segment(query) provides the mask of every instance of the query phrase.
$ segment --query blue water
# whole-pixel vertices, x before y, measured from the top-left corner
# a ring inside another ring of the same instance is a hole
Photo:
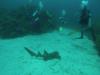
[[[75,17],[78,17],[76,16],[77,14],[80,10],[80,6],[81,0],[33,0],[32,3],[37,6],[39,1],[42,1],[44,5],[44,9],[49,10],[53,10],[51,11],[58,13],[56,14],[61,14],[59,13],[63,10],[61,9],[65,9],[67,12],[67,14],[68,18],[75,19]],[[15,9],[17,7],[24,6],[22,5],[27,5],[28,4],[30,0],[0,0],[0,7],[10,8],[11,9]],[[93,13],[94,18],[95,17],[99,17],[98,16],[100,17],[100,13],[99,15],[100,11],[99,7],[100,1],[98,0],[89,0],[89,5],[88,5],[90,9]]]

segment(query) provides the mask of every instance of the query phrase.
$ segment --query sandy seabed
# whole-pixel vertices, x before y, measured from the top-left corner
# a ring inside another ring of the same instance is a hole
[[[0,39],[0,75],[100,75],[100,57],[98,57],[96,50],[94,47],[95,46],[91,40],[90,40],[86,37],[83,39],[75,39],[79,36],[79,32],[69,29],[64,29],[61,31],[55,31],[53,32],[40,35],[29,35],[24,37],[20,37],[15,39],[8,39],[4,40]],[[35,52],[40,51],[42,54],[44,50],[45,50],[49,52],[58,51],[61,57],[61,59],[60,60],[56,59],[52,60],[44,61],[42,59],[38,59],[34,57],[31,57],[27,51],[25,51],[24,47],[27,47],[31,49]]]

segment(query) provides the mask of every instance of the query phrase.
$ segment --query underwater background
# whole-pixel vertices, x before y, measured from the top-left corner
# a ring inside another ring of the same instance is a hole
[[[0,8],[6,8],[10,10],[8,11],[13,10],[20,7],[25,6],[26,6],[27,9],[29,7],[26,5],[30,4],[28,5],[33,5],[37,7],[38,9],[39,1],[42,1],[43,5],[43,9],[46,10],[53,11],[51,12],[56,13],[56,15],[60,16],[62,11],[62,10],[66,10],[66,18],[68,22],[69,20],[69,22],[74,24],[75,25],[79,25],[77,24],[78,22],[79,14],[80,10],[81,6],[80,8],[81,4],[81,0],[62,0],[64,1],[58,0],[22,0],[24,1],[16,0],[8,0],[10,1],[6,0],[1,0],[0,3]],[[100,14],[98,13],[100,13],[99,6],[100,1],[98,0],[94,1],[96,0],[89,0],[89,2],[88,6],[91,12],[92,12],[93,22],[94,25],[97,26],[97,29],[99,25],[98,24],[100,18]]]
[[[98,0],[88,0],[89,2],[88,7],[90,10],[92,14],[92,21],[93,27],[95,31],[96,37],[96,41],[93,41],[91,35],[87,31],[84,39],[75,39],[80,36],[80,30],[79,17],[81,9],[81,0],[0,0],[0,74],[3,75],[54,75],[100,75],[100,24],[100,1]],[[38,15],[35,14],[38,13]]]

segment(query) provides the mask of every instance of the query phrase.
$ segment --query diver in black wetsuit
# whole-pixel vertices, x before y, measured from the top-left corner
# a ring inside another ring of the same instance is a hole
[[[93,40],[96,41],[96,38],[95,33],[93,27],[91,23],[91,14],[89,10],[86,5],[82,8],[82,9],[80,17],[81,30],[81,34],[80,38],[81,40],[84,36],[84,32],[88,30],[91,32]]]

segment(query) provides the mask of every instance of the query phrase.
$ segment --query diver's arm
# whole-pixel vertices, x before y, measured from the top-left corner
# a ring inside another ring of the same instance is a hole
[[[89,21],[88,26],[89,28],[92,27],[92,18],[90,13],[89,16]]]

